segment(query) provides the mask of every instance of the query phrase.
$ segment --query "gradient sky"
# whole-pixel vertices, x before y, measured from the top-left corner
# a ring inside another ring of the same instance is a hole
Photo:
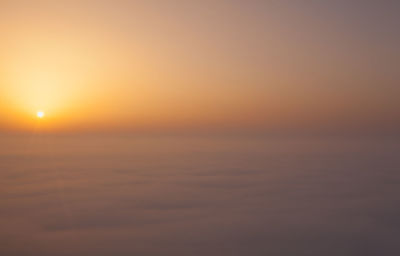
[[[213,131],[268,132],[275,131],[308,132],[396,132],[400,127],[399,109],[400,47],[400,5],[398,1],[308,1],[233,1],[0,1],[0,131],[30,131],[39,124],[34,115],[39,110],[46,111],[46,117],[40,124],[41,129],[55,131],[190,131]]]

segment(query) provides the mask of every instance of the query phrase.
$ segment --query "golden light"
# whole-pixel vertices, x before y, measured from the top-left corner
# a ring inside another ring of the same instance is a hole
[[[42,111],[38,111],[37,113],[37,117],[39,118],[43,118],[45,115],[46,114]]]

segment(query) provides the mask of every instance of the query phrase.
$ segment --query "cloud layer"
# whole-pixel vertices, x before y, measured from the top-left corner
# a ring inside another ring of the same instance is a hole
[[[378,255],[393,255],[400,252],[397,240],[400,228],[398,198],[400,177],[397,172],[400,166],[399,149],[394,142],[372,141],[292,140],[200,138],[74,137],[7,137],[0,148],[1,207],[0,212],[0,254],[5,256],[104,255],[216,255]]]

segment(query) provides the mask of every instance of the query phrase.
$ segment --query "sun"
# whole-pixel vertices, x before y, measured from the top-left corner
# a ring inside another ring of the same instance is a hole
[[[37,115],[38,118],[43,118],[45,115],[46,114],[42,111],[38,111],[36,115]]]

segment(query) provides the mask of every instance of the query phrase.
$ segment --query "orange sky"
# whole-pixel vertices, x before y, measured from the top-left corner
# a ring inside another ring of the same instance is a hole
[[[168,4],[164,1],[95,1],[37,1],[1,1],[0,10],[0,131],[30,131],[37,128],[54,132],[71,131],[181,131],[212,130],[265,131],[290,130],[375,130],[398,129],[400,122],[398,117],[399,51],[398,17],[383,5],[384,17],[374,5],[357,9],[344,3],[300,5],[274,2],[206,1]],[[46,111],[46,117],[39,123],[35,115],[38,110]]]

